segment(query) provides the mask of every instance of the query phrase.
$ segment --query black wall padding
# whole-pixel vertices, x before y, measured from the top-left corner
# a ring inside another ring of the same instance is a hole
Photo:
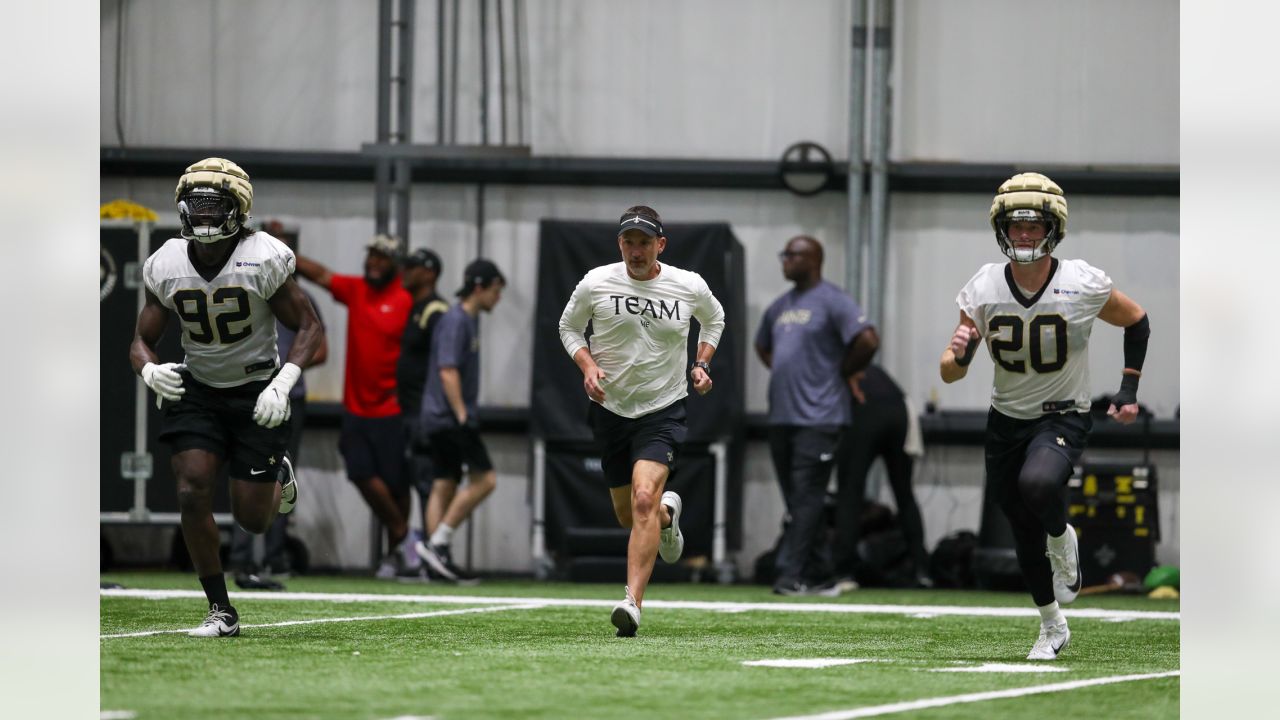
[[[590,441],[592,437],[586,418],[589,401],[582,387],[582,375],[559,341],[558,321],[577,282],[592,268],[622,260],[616,238],[616,223],[541,221],[531,403],[531,433],[550,441]],[[715,388],[707,396],[699,396],[690,389],[688,408],[690,442],[711,442],[726,436],[737,437],[744,423],[745,356],[748,340],[744,279],[744,250],[726,223],[667,225],[668,244],[659,261],[701,274],[725,310],[726,328],[711,364]],[[696,355],[698,324],[693,321],[689,336],[689,360]]]
[[[127,511],[132,507],[134,482],[121,477],[121,454],[133,451],[136,377],[132,370],[128,355],[139,312],[136,287],[125,285],[128,264],[137,262],[137,234],[132,228],[102,228],[101,247],[112,256],[118,275],[115,287],[100,305],[100,511]],[[178,512],[176,484],[173,476],[168,448],[157,440],[163,413],[155,407],[155,394],[147,390],[147,447],[153,458],[153,475],[148,481],[146,499],[148,509],[153,512]],[[184,356],[180,343],[180,329],[176,315],[171,313],[169,324],[158,346],[159,362],[181,362]],[[226,468],[224,463],[213,499],[213,510],[219,513],[231,512],[226,482]],[[150,239],[150,252],[156,252],[169,238],[178,236],[177,228],[155,228]]]

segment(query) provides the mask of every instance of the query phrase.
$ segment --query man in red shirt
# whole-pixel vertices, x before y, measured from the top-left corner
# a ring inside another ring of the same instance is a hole
[[[323,265],[299,254],[296,259],[299,274],[330,291],[335,300],[348,307],[346,355],[343,401],[344,408],[339,447],[345,461],[348,478],[356,485],[367,504],[386,528],[389,552],[378,571],[378,577],[391,578],[404,569],[404,559],[415,555],[411,546],[400,547],[408,536],[409,494],[405,468],[404,433],[396,388],[396,372],[402,336],[413,301],[398,279],[399,244],[395,238],[379,234],[367,247],[363,276],[335,274]]]

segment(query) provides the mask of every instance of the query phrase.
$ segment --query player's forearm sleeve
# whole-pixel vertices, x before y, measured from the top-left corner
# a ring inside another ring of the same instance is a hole
[[[1148,315],[1144,313],[1143,317],[1135,323],[1125,328],[1123,344],[1124,358],[1124,368],[1141,371],[1145,360],[1150,332],[1150,327]]]

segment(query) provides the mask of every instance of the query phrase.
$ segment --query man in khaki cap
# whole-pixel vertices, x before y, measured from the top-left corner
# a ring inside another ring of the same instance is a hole
[[[388,550],[375,575],[386,580],[416,567],[416,557],[408,538],[409,493],[405,475],[404,434],[396,382],[396,369],[400,354],[400,342],[414,300],[399,280],[397,263],[401,252],[397,239],[380,233],[368,244],[363,276],[336,274],[322,264],[298,254],[297,265],[299,274],[329,290],[336,301],[348,307],[348,318],[343,400],[344,408],[339,445],[346,465],[347,475],[387,531]]]

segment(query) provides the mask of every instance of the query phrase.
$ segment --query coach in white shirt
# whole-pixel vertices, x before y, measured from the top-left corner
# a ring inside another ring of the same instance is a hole
[[[679,560],[684,544],[679,528],[681,498],[663,488],[687,431],[684,398],[688,395],[685,368],[690,320],[695,317],[701,325],[696,359],[688,371],[695,390],[704,395],[713,389],[709,365],[724,328],[724,310],[701,276],[657,261],[668,244],[657,211],[645,206],[633,206],[622,215],[617,240],[623,261],[591,269],[577,285],[560,319],[559,330],[563,345],[584,375],[583,387],[591,400],[591,424],[602,455],[602,466],[619,524],[632,530],[628,547],[626,598],[612,610],[611,619],[621,637],[634,636],[639,626],[641,605],[657,554],[670,564]],[[589,344],[584,334],[589,320],[594,328]]]

